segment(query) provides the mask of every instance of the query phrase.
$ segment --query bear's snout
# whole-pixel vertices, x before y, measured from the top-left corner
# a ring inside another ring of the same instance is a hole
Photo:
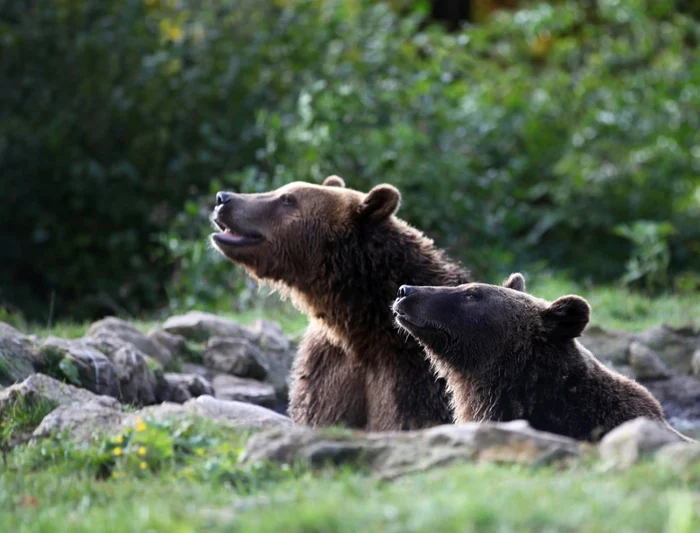
[[[215,199],[216,201],[216,205],[217,207],[223,205],[224,205],[230,202],[232,197],[231,193],[225,192],[218,192]]]
[[[398,298],[403,298],[408,296],[414,292],[415,288],[411,286],[407,285],[401,285],[398,290],[397,297]]]

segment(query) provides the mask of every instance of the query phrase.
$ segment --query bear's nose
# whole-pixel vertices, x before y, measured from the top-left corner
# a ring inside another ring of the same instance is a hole
[[[216,206],[218,206],[226,204],[231,201],[231,194],[226,192],[218,192],[216,195]]]
[[[397,296],[399,297],[397,298],[403,298],[408,296],[414,291],[414,287],[406,285],[403,285],[399,287]]]

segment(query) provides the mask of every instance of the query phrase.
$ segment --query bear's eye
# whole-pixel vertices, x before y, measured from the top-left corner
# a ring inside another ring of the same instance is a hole
[[[464,293],[464,298],[467,300],[474,300],[478,298],[478,293],[474,292],[475,291],[472,291]]]
[[[296,205],[296,199],[293,195],[289,194],[283,194],[280,198],[282,205],[287,206],[292,206]]]

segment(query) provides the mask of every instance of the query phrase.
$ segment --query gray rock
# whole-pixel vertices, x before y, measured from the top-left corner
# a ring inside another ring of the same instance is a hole
[[[233,400],[272,408],[276,406],[277,402],[276,394],[273,386],[269,384],[254,380],[223,374],[214,377],[212,384],[217,398],[225,400]]]
[[[418,472],[459,462],[496,462],[500,463],[541,464],[560,459],[575,457],[580,453],[580,444],[571,439],[534,430],[523,420],[505,423],[473,423],[457,425],[446,425],[418,431],[370,433],[330,430],[316,430],[306,427],[298,427],[273,430],[255,435],[247,441],[242,462],[273,461],[288,464],[298,461],[318,468],[328,464],[364,464],[383,478],[392,478],[409,473]]]
[[[156,329],[149,330],[148,337],[168,351],[173,357],[185,359],[191,356],[191,353],[185,338],[180,335],[173,334],[161,329]],[[166,368],[168,365],[164,365]]]
[[[0,386],[5,385],[10,385],[25,379],[35,372],[34,364],[39,362],[39,356],[36,351],[31,340],[25,335],[8,324],[0,322]]]
[[[214,395],[214,390],[211,384],[204,378],[195,374],[165,373],[164,378],[168,384],[168,394],[163,400],[181,404],[195,397],[203,395]]]
[[[203,362],[206,367],[225,373],[231,374],[236,376],[262,380],[267,376],[267,369],[260,362],[262,355],[259,349],[249,341],[245,339],[211,337],[203,356]]]
[[[107,436],[116,434],[128,427],[134,427],[139,420],[146,422],[153,420],[160,421],[171,419],[185,420],[201,418],[210,419],[233,429],[265,429],[292,426],[292,421],[288,418],[261,407],[244,403],[218,400],[209,396],[201,396],[182,404],[168,402],[143,408],[137,412],[127,413],[118,410],[116,400],[113,407],[90,401],[83,403],[62,406],[46,417],[35,431],[34,436],[46,436],[62,432],[70,438],[83,442],[88,441],[98,434]]]
[[[66,384],[43,374],[34,374],[22,382],[0,390],[0,414],[20,398],[28,405],[43,401],[55,403],[61,405],[82,405],[86,403],[92,403],[116,410],[120,406],[114,398],[106,396],[100,396],[81,388]]]
[[[205,367],[205,366],[193,363],[183,363],[181,366],[181,373],[188,374],[192,374],[197,375],[211,382],[217,373],[214,371]]]
[[[670,467],[678,473],[683,473],[690,467],[700,462],[700,443],[696,442],[675,442],[670,444],[665,445],[659,449],[655,456],[655,460],[660,463]]]
[[[667,379],[671,377],[671,373],[664,363],[655,352],[643,344],[637,341],[633,341],[629,347],[629,362],[635,374],[640,381]]]
[[[258,319],[249,329],[254,333],[258,335],[258,344],[262,351],[285,352],[290,350],[290,343],[289,339],[284,333],[280,324],[276,322]]]
[[[201,396],[188,401],[184,405],[166,402],[158,405],[146,407],[125,417],[122,424],[123,427],[134,426],[138,419],[145,421],[151,420],[178,419],[207,418],[234,428],[249,429],[266,429],[292,426],[293,422],[289,418],[264,408],[250,404],[240,402],[219,400],[209,396]]]
[[[187,402],[184,406],[188,411],[201,416],[235,425],[236,427],[256,429],[280,427],[288,427],[293,425],[292,420],[288,417],[281,415],[263,407],[243,402],[222,400],[208,396],[201,396]]]
[[[95,348],[79,340],[70,341],[51,336],[46,339],[39,347],[39,351],[45,357],[46,365],[41,371],[46,371],[50,368],[55,372],[65,360],[77,370],[78,385],[98,395],[107,395],[115,398],[119,398],[119,385],[114,365],[104,354]],[[63,376],[71,381],[69,375]]]
[[[606,360],[611,362],[615,365],[623,365],[627,363],[628,351],[629,345],[634,338],[634,334],[628,332],[603,328],[595,325],[590,325],[585,330],[579,341],[589,350],[594,354],[596,358],[602,361]]]
[[[700,381],[689,376],[675,376],[670,379],[658,381],[650,381],[643,385],[655,396],[662,406],[667,419],[700,420]]]
[[[149,366],[147,358],[140,352],[132,346],[127,345],[119,349],[111,356],[116,372],[119,383],[119,398],[121,402],[136,405],[150,405],[157,401],[156,391],[158,387],[158,381],[154,373]]]
[[[634,464],[644,457],[650,455],[666,444],[683,441],[682,437],[663,424],[644,417],[640,417],[622,424],[605,435],[599,445],[600,456],[608,465],[618,468],[626,468]]]
[[[123,344],[127,343],[131,344],[146,355],[158,361],[164,368],[170,365],[173,356],[170,351],[153,339],[146,336],[130,324],[120,319],[113,317],[108,317],[92,324],[85,337],[99,338],[104,334],[121,340]]]
[[[695,350],[700,349],[700,339],[697,334],[690,329],[686,328],[674,328],[664,325],[658,325],[636,335],[636,339],[656,352],[665,364],[681,374],[686,374],[690,373],[691,367],[691,361]]]
[[[700,378],[700,348],[693,353],[691,361],[691,369],[693,374],[696,378]]]
[[[180,335],[190,340],[199,341],[205,341],[212,337],[219,337],[240,338],[249,340],[254,342],[258,340],[258,335],[233,320],[222,318],[210,313],[206,313],[198,311],[192,311],[183,315],[179,315],[168,318],[161,328],[167,332]]]
[[[66,434],[72,439],[81,442],[87,442],[101,435],[109,435],[117,432],[125,415],[117,410],[95,402],[88,402],[77,407],[68,405],[60,406],[45,417],[33,433],[33,437],[43,437]]]

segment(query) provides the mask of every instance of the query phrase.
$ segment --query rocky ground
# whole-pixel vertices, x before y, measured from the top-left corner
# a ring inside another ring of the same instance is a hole
[[[524,423],[449,426],[408,433],[361,434],[320,432],[295,426],[285,414],[288,392],[288,378],[295,347],[276,322],[258,321],[251,328],[207,313],[194,312],[172,317],[146,335],[117,317],[95,322],[81,339],[40,338],[27,336],[8,325],[0,322],[0,385],[0,414],[18,401],[48,404],[52,407],[33,433],[34,439],[60,433],[79,441],[90,441],[97,433],[116,434],[140,419],[204,417],[238,428],[271,430],[252,437],[244,457],[285,462],[300,460],[310,464],[354,462],[360,457],[383,476],[392,476],[460,459],[536,463],[578,455],[586,446],[565,438],[534,431]],[[680,329],[658,326],[637,334],[591,327],[580,341],[611,367],[642,382],[657,396],[673,426],[692,435],[700,425],[700,334],[689,328]],[[648,448],[656,450],[679,439],[648,422],[636,421],[611,434],[600,447],[609,458],[619,452],[625,456],[617,462],[628,462]]]

